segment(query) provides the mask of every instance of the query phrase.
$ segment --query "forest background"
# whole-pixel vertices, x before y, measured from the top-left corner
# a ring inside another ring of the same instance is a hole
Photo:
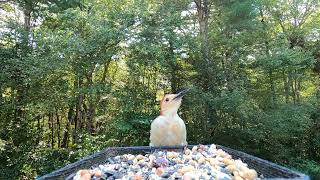
[[[159,92],[175,92],[187,87],[192,91],[185,97],[179,112],[187,127],[189,144],[204,144],[215,143],[234,148],[308,174],[314,179],[320,179],[320,13],[319,0],[137,0],[0,0],[0,179],[30,179],[50,172],[71,162],[110,146],[125,146],[148,145],[150,123],[159,113],[159,103],[157,99]]]

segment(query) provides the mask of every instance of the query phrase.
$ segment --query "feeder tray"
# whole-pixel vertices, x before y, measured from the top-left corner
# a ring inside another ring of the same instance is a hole
[[[183,151],[184,147],[182,146],[160,147],[138,146],[132,147],[113,147],[107,148],[90,156],[84,158],[78,161],[68,165],[62,168],[45,175],[36,179],[41,180],[48,180],[53,179],[57,180],[64,179],[71,180],[78,170],[84,169],[88,169],[92,166],[102,164],[104,164],[109,157],[113,157],[118,155],[129,154],[145,154],[154,152],[156,150],[167,149],[179,150]],[[245,163],[247,163],[249,168],[255,169],[259,175],[263,174],[263,180],[310,180],[309,176],[289,169],[259,158],[253,156],[236,150],[219,145],[217,145],[217,149],[221,149],[228,153],[235,159],[241,159]],[[189,145],[188,148],[191,148],[195,145]]]

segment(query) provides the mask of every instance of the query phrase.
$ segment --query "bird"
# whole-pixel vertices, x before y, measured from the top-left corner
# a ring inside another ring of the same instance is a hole
[[[190,90],[186,89],[176,94],[166,94],[160,102],[160,114],[157,118],[153,120],[151,124],[150,137],[150,147],[167,146],[186,146],[187,144],[186,136],[187,136],[186,126],[184,122],[177,113],[182,101],[182,97]]]

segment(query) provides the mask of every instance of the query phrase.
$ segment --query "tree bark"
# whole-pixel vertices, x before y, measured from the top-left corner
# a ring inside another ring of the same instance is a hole
[[[295,97],[296,92],[295,94],[294,81],[292,76],[292,72],[290,71],[289,70],[288,79],[288,83],[291,90],[290,89],[291,93],[290,91],[291,96],[293,99],[293,103],[296,104],[296,95]]]
[[[62,141],[61,148],[68,148],[69,140],[70,125],[70,123],[68,119],[64,132],[63,139]]]
[[[88,101],[89,101],[89,106],[87,112],[87,128],[89,133],[92,134],[94,133],[94,128],[93,121],[95,114],[95,110],[96,108],[93,96],[94,89],[93,84],[93,77],[94,66],[87,75],[87,79],[88,87],[90,87],[90,93]]]
[[[290,88],[288,83],[288,79],[284,69],[282,71],[283,82],[284,88],[285,101],[288,105],[289,101],[289,90]]]
[[[273,72],[270,68],[269,73],[270,86],[271,94],[271,102],[272,108],[274,108],[276,104],[276,97],[275,86],[273,76]]]
[[[275,107],[277,99],[276,99],[275,82],[274,84],[273,73],[273,67],[270,67],[269,71],[268,69],[270,87],[271,95],[271,106],[274,107]],[[268,59],[271,59],[269,43],[270,42],[266,39],[264,42],[265,46],[265,53]],[[267,28],[267,25],[265,21],[263,9],[261,7],[259,10],[262,24],[265,29]]]
[[[178,89],[178,79],[177,74],[178,68],[174,54],[173,42],[170,39],[169,41],[169,57],[168,57],[170,68],[170,77],[171,75],[170,79],[171,91],[177,93]],[[171,33],[173,33],[172,31]]]
[[[22,40],[22,45],[23,51],[22,49],[23,55],[24,55],[29,52],[31,46],[30,45],[30,38],[29,36],[31,32],[31,15],[33,8],[33,2],[31,1],[25,1],[24,8],[23,7],[24,22],[23,26],[24,24],[25,33]]]
[[[300,103],[301,96],[300,92],[301,88],[301,80],[299,79],[297,79],[297,102]]]
[[[18,124],[22,124],[24,120],[25,112],[24,108],[26,95],[27,95],[28,85],[26,85],[25,80],[26,78],[23,69],[17,66],[16,71],[13,75],[13,80],[15,81],[16,97],[15,117],[15,121],[14,123]],[[32,2],[26,1],[23,7],[24,23],[24,31],[26,32],[19,33],[21,34],[16,33],[16,38],[20,40],[17,41],[16,48],[17,46],[16,52],[16,56],[22,59],[29,53],[31,52],[31,48],[29,45],[29,36],[31,28],[30,24],[31,20],[32,4]]]
[[[202,82],[201,86],[204,91],[204,92],[213,93],[218,96],[217,89],[214,84],[213,86],[212,80],[216,75],[214,74],[214,70],[216,70],[214,66],[215,65],[211,63],[209,55],[209,36],[208,31],[209,27],[208,18],[209,20],[210,6],[207,0],[193,0],[196,4],[197,9],[199,26],[201,42],[201,62],[202,66],[200,66],[199,71],[200,72],[201,72],[200,78]],[[206,117],[202,119],[201,125],[205,135],[203,136],[204,140],[209,138],[210,135],[208,131],[208,122],[213,123],[215,119],[217,121],[216,111],[212,105],[208,102],[206,102],[206,104],[204,108],[206,112]]]
[[[77,131],[81,123],[82,118],[81,107],[83,102],[84,96],[82,92],[80,92],[80,89],[82,86],[83,81],[81,77],[77,77],[79,78],[75,81],[75,88],[79,93],[78,97],[77,97],[75,117],[74,120],[74,124],[73,139],[73,143],[76,143],[77,139]]]
[[[40,125],[40,120],[41,118],[39,114],[36,118],[37,120],[37,131],[39,134],[41,126]]]
[[[53,114],[51,113],[49,113],[48,118],[48,122],[49,128],[51,131],[51,147],[53,150],[54,146],[54,131],[53,118]]]
[[[68,111],[67,119],[67,123],[65,128],[62,142],[61,147],[64,148],[68,148],[69,141],[70,127],[70,123],[72,123],[74,119],[74,111],[72,107],[70,107]]]
[[[42,130],[45,126],[45,116],[46,115],[42,116]]]
[[[209,49],[208,32],[208,28],[209,10],[209,5],[208,0],[194,0],[194,3],[195,1],[197,7],[198,17],[200,32],[200,36],[202,41],[201,46],[202,46],[201,51],[202,49],[202,55],[207,65],[209,65],[210,61],[209,60]]]
[[[57,132],[58,144],[58,148],[62,147],[61,146],[61,142],[60,131],[61,126],[60,125],[60,120],[59,115],[57,110],[56,109],[56,114],[57,128]]]

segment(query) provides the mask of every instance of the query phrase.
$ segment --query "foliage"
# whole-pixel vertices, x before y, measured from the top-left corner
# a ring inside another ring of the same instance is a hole
[[[320,35],[319,0],[284,1],[280,0],[204,1],[195,0],[161,1],[93,0],[77,1],[39,1],[19,0],[0,2],[0,175],[0,179],[30,179],[45,174],[88,155],[110,146],[125,146],[148,145],[150,123],[159,113],[159,103],[156,97],[160,90],[169,93],[188,87],[192,90],[184,99],[179,113],[186,123],[189,144],[208,143],[217,143],[250,153],[260,157],[310,174],[313,179],[320,179],[320,88],[319,84],[320,66]]]

